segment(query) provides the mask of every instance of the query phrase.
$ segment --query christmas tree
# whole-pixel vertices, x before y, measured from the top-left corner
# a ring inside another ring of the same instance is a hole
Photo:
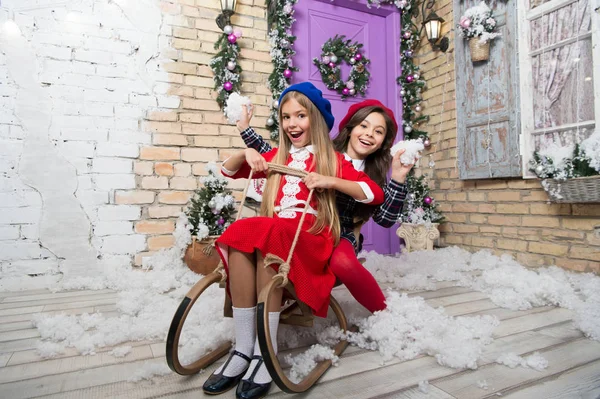
[[[216,236],[222,234],[225,229],[233,222],[235,209],[235,200],[227,188],[228,183],[226,179],[217,174],[215,163],[209,163],[207,166],[208,175],[202,179],[203,187],[196,191],[186,212],[190,226],[191,233],[201,240],[209,236]]]
[[[430,189],[425,179],[425,174],[415,178],[414,174],[407,175],[407,187],[409,193],[399,220],[404,223],[425,224],[437,223],[442,222],[444,218],[438,210],[436,202],[430,195]]]

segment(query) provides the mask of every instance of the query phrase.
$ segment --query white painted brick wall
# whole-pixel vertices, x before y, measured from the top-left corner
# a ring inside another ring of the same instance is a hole
[[[34,276],[48,274],[53,274],[59,271],[59,262],[55,259],[29,259],[31,260],[9,261],[4,261],[0,262],[0,269],[3,277],[11,277]]]
[[[124,235],[133,234],[133,223],[130,221],[99,221],[94,227],[94,231],[95,235],[100,237],[112,235]]]
[[[111,205],[107,206],[102,206],[98,208],[98,220],[103,221],[127,221],[138,220],[141,215],[141,207],[133,205]]]
[[[131,264],[133,254],[146,249],[146,235],[134,234],[133,222],[141,218],[141,207],[132,205],[114,205],[114,190],[137,188],[132,161],[139,156],[140,145],[151,144],[151,135],[141,130],[143,117],[159,107],[167,109],[179,107],[180,98],[167,95],[167,83],[152,89],[156,81],[167,82],[166,73],[156,67],[163,60],[153,58],[151,72],[139,67],[149,61],[138,54],[161,54],[156,43],[169,43],[168,39],[161,36],[160,0],[146,1],[134,16],[127,14],[127,8],[106,0],[66,0],[47,7],[48,0],[3,0],[0,12],[0,30],[10,15],[20,29],[19,39],[27,42],[14,54],[0,36],[0,278],[5,276],[16,277],[60,272],[60,261],[45,245],[44,231],[52,231],[52,224],[61,225],[62,209],[52,209],[44,191],[27,185],[18,164],[24,158],[25,140],[33,134],[49,140],[56,150],[56,156],[67,161],[71,169],[54,183],[58,186],[77,187],[73,195],[85,212],[80,234],[88,235],[89,225],[93,227],[89,240],[104,262],[112,262],[116,265]],[[51,106],[50,123],[45,131],[30,131],[26,128],[40,123],[45,117],[23,114],[15,106],[15,98],[31,93],[14,77],[23,70],[16,60],[33,55],[35,67],[29,80],[38,92],[29,99],[34,104],[46,98]],[[40,229],[42,211],[49,219],[49,229]],[[164,28],[162,34],[170,34],[170,29]],[[76,259],[77,251],[71,255]]]
[[[103,251],[109,254],[123,254],[134,255],[146,248],[146,237],[143,235],[130,234],[132,235],[113,235],[103,238],[101,248]]]
[[[20,236],[20,229],[18,225],[3,225],[1,226],[0,227],[0,240],[17,240]]]
[[[116,158],[110,157],[98,157],[93,160],[92,167],[92,173],[113,174],[130,174],[133,169],[133,161],[129,159]]]

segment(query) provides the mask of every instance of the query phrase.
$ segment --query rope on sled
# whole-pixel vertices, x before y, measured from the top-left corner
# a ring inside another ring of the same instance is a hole
[[[282,282],[278,288],[282,288],[288,284],[288,276],[291,266],[290,265],[294,250],[298,241],[301,230],[314,190],[315,189],[311,189],[308,196],[306,203],[307,204],[304,208],[286,261],[278,256],[269,253],[265,256],[264,263],[265,267],[272,264],[276,264],[279,265],[278,273],[272,278],[282,277]],[[282,165],[272,163],[268,163],[269,170],[277,173],[281,173],[302,178],[308,175],[308,171],[297,169]]]

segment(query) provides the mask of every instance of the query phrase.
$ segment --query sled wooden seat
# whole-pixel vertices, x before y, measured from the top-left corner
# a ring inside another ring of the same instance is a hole
[[[300,383],[295,383],[287,378],[272,347],[269,327],[267,303],[274,290],[280,287],[284,289],[284,299],[289,301],[289,305],[284,307],[280,315],[280,323],[308,327],[312,327],[314,323],[314,316],[310,308],[297,298],[293,285],[288,280],[286,267],[281,266],[278,272],[259,294],[257,306],[257,335],[265,365],[274,381],[283,391],[290,393],[304,392],[310,388],[325,372],[332,364],[331,360],[321,361]],[[178,347],[180,335],[187,316],[191,308],[203,292],[211,285],[218,283],[224,288],[227,276],[221,264],[215,271],[205,276],[191,288],[182,301],[173,318],[168,334],[166,345],[166,358],[168,366],[175,372],[182,375],[195,374],[229,352],[232,343],[223,344],[191,364],[187,365],[182,365],[179,359]],[[331,295],[330,300],[330,307],[337,319],[340,329],[347,332],[348,328],[346,317],[338,302]],[[275,164],[269,163],[269,170],[274,172],[304,177],[307,172]],[[306,212],[306,208],[299,222],[298,229],[286,263],[288,267]],[[224,317],[232,317],[232,302],[226,293],[224,305]],[[342,340],[334,348],[334,354],[339,357],[348,345],[347,340]],[[241,203],[243,206],[249,183],[252,177],[252,173],[248,179]],[[312,189],[306,202],[309,202],[313,192]],[[241,213],[241,208],[237,215],[238,220]]]

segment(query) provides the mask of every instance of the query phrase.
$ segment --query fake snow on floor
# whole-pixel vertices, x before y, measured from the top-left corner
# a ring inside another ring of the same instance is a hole
[[[456,368],[476,368],[483,347],[493,341],[492,335],[499,322],[497,318],[488,315],[452,317],[446,314],[443,307],[432,308],[419,296],[410,297],[401,291],[435,290],[437,282],[447,281],[485,293],[498,306],[515,310],[522,310],[542,306],[558,306],[571,309],[577,314],[573,323],[591,339],[600,340],[600,278],[592,274],[577,274],[555,267],[526,269],[509,256],[498,257],[485,250],[473,254],[455,247],[391,257],[370,253],[363,254],[367,259],[365,265],[379,282],[388,286],[386,310],[370,315],[347,294],[340,302],[350,322],[360,327],[358,332],[344,334],[334,326],[334,319],[317,319],[313,329],[280,326],[278,337],[280,350],[315,344],[303,353],[285,356],[283,361],[290,366],[290,378],[299,382],[319,359],[337,360],[330,347],[343,337],[359,347],[380,352],[382,363],[392,359],[409,360],[421,355],[433,356],[440,365]],[[119,345],[133,341],[165,339],[173,314],[186,293],[201,278],[182,263],[182,253],[191,239],[181,218],[175,231],[176,247],[158,254],[149,260],[141,271],[122,269],[100,278],[81,278],[63,282],[58,289],[98,289],[109,288],[119,291],[117,305],[118,315],[89,314],[75,315],[37,315],[34,320],[42,339],[38,346],[38,353],[45,358],[59,356],[68,347],[76,348],[81,354],[93,355],[101,348],[112,347],[111,354],[116,357],[128,356],[132,347]],[[224,291],[213,284],[198,300],[189,314],[180,339],[180,357],[183,364],[188,364],[223,343],[234,339],[232,320],[222,317]],[[513,353],[500,354],[496,362],[511,367],[527,367],[542,371],[548,363],[538,352],[524,359]],[[170,373],[163,358],[149,361],[128,380],[137,381]]]

